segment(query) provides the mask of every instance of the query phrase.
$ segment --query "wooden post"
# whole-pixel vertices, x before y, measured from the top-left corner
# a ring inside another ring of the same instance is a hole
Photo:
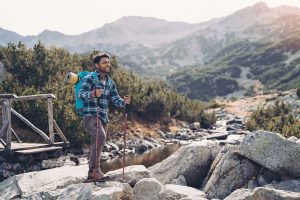
[[[6,104],[7,112],[6,110],[8,123],[7,129],[6,140],[6,149],[11,150],[11,109],[12,99],[8,99],[6,100]]]
[[[50,144],[54,144],[54,131],[53,126],[54,128],[53,123],[53,109],[52,98],[48,98],[48,118],[49,128],[49,132]]]

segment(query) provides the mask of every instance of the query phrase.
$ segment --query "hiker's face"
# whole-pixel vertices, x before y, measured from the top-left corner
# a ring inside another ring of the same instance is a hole
[[[104,57],[103,59],[102,57],[97,66],[97,67],[100,72],[106,73],[110,72],[110,60],[108,58]]]

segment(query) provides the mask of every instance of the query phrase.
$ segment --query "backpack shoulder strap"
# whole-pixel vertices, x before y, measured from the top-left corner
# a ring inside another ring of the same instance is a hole
[[[96,73],[95,72],[91,72],[91,74],[94,80],[99,80],[99,79]]]

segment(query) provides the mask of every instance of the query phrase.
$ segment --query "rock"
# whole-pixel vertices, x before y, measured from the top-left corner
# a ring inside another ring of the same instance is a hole
[[[20,165],[22,164],[16,163],[13,167],[12,169],[14,173],[15,172],[17,174],[18,174],[24,171],[24,168]]]
[[[129,166],[125,167],[124,172],[124,181],[128,183],[129,183],[129,185],[133,186],[141,179],[150,177],[150,173],[148,169],[145,166],[141,165],[132,165],[134,166]],[[108,175],[112,178],[109,180],[114,181],[122,182],[123,180],[122,174],[123,170],[122,168],[120,169],[108,172],[106,175]]]
[[[55,159],[43,160],[41,166],[44,169],[48,169],[57,167],[68,166],[76,166],[76,164],[73,160],[72,162],[70,156],[63,156],[65,157],[61,157],[57,159]]]
[[[179,200],[208,200],[206,198],[200,197],[184,197]]]
[[[239,124],[234,124],[230,125],[227,125],[226,130],[227,131],[238,130],[243,129],[243,126]]]
[[[119,151],[120,150],[117,144],[116,144],[112,142],[108,142],[108,143],[111,147],[113,151],[114,150]]]
[[[162,189],[159,195],[160,198],[158,199],[163,200],[179,200],[184,197],[190,197],[194,199],[197,198],[206,198],[206,194],[200,190],[191,187],[185,186],[176,185],[170,184],[166,184]]]
[[[78,158],[78,160],[79,163],[77,164],[82,165],[88,164],[88,159],[85,157],[82,157]]]
[[[257,132],[252,132],[246,135],[243,141],[240,146],[240,154],[257,163],[269,169],[282,175],[288,174],[296,177],[300,177],[300,161],[299,157],[300,153],[300,144],[286,139],[279,134],[265,131],[255,131]]]
[[[82,165],[74,167],[68,166],[35,172],[31,172],[18,175],[9,178],[0,183],[0,199],[9,199],[15,197],[19,197],[26,198],[34,194],[37,194],[48,191],[54,191],[60,188],[63,188],[67,186],[72,184],[81,182],[86,180],[87,176],[88,166],[86,165]]]
[[[40,171],[41,169],[41,164],[37,164],[33,165],[26,170],[29,171],[31,172],[32,171]]]
[[[231,144],[239,144],[243,141],[244,137],[244,135],[238,135],[232,134],[234,135],[228,135],[227,140],[226,138],[226,142],[230,143]]]
[[[250,189],[255,189],[253,188],[258,187],[258,183],[256,179],[251,179],[251,181],[250,179],[248,183],[247,186],[248,184],[247,188]]]
[[[161,183],[154,178],[146,178],[138,181],[135,185],[133,191],[134,196],[134,200],[159,200],[159,194],[163,186]]]
[[[299,192],[300,194],[300,180],[287,180],[289,181],[284,181],[277,183],[270,184],[265,186],[267,188],[282,190],[285,190],[295,192]]]
[[[252,177],[257,176],[258,172],[258,167],[250,161],[243,157],[238,154],[238,146],[235,146],[226,144],[217,156],[212,165],[205,182],[202,187],[204,192],[208,195],[208,198],[219,198],[223,199],[235,190],[242,187],[248,183],[248,181],[252,179]]]
[[[247,189],[241,188],[242,189],[238,189],[233,192],[228,196],[223,200],[252,200],[251,198],[252,192],[251,194],[251,189]]]
[[[212,162],[220,149],[219,145],[213,141],[208,141],[204,141],[196,142],[186,146],[181,147],[170,156],[161,162],[154,165],[148,168],[150,172],[150,176],[155,178],[163,184],[171,183],[172,180],[177,178],[182,175],[186,180],[188,186],[192,186],[199,187],[207,173]]]
[[[299,139],[297,137],[293,136],[292,136],[288,138],[288,140],[292,141],[296,141],[295,142]]]
[[[243,125],[241,124],[243,124],[243,120],[236,118],[231,120],[230,120],[226,122],[226,125],[237,124]]]
[[[180,175],[177,179],[173,179],[171,182],[171,184],[179,185],[186,186],[187,186],[186,180],[185,179],[183,175]]]
[[[259,175],[257,179],[258,184],[259,186],[263,186],[269,183],[267,182],[265,176],[263,175]]]
[[[12,168],[12,164],[6,162],[2,162],[4,163],[1,163],[0,168],[7,170],[11,170]]]
[[[299,139],[295,142],[300,143],[300,139]]]
[[[275,200],[279,199],[290,200],[295,200],[300,199],[300,193],[293,192],[280,190],[271,189],[259,187],[257,188],[255,188],[252,193],[251,200]]]
[[[200,128],[200,123],[199,122],[195,122],[190,125],[190,129],[195,130],[199,130]]]
[[[104,182],[106,183],[97,184],[97,186],[96,186],[92,183],[83,183],[71,185],[66,188],[59,196],[56,200],[75,199],[87,199],[94,200],[98,199],[105,200],[132,200],[133,198],[132,188],[126,183],[112,182]]]
[[[215,133],[208,136],[205,138],[209,140],[210,139],[226,139],[228,137],[228,133],[224,133],[226,132],[222,133]]]

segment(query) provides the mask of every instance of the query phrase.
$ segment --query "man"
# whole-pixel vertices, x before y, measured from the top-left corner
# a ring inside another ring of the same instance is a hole
[[[98,54],[93,58],[94,66],[97,70],[95,72],[99,79],[95,80],[92,74],[86,75],[83,79],[81,87],[79,91],[78,97],[83,100],[83,124],[85,131],[89,132],[91,136],[91,148],[89,160],[89,167],[88,178],[97,181],[104,181],[108,179],[101,171],[99,163],[101,153],[105,143],[106,137],[105,129],[109,120],[108,119],[108,111],[109,99],[118,107],[123,107],[127,104],[130,104],[130,96],[125,96],[123,100],[118,94],[116,86],[114,82],[108,75],[110,71],[110,60],[108,54],[102,53],[103,54]],[[97,131],[97,124],[98,126],[98,141],[96,137]],[[97,116],[97,106],[99,115]]]

